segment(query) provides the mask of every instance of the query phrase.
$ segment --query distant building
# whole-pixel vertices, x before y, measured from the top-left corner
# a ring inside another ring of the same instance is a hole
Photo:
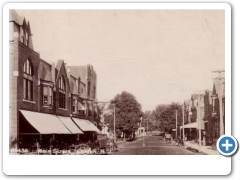
[[[196,93],[191,95],[191,100],[188,100],[184,102],[185,106],[185,111],[187,120],[185,125],[180,127],[182,130],[184,127],[185,136],[187,140],[196,140],[197,142],[199,135],[199,128],[201,131],[201,141],[205,141],[204,130],[204,123],[203,119],[204,115],[204,94],[202,93]]]
[[[191,101],[184,101],[183,106],[184,104],[185,120],[185,125],[180,127],[182,129],[184,126],[185,133],[185,137],[187,137],[187,140],[198,140],[199,136],[199,129],[201,129],[201,140],[204,145],[215,145],[219,137],[225,134],[225,78],[216,78],[213,83],[213,87],[212,91],[207,90],[203,93],[191,94]]]
[[[98,117],[96,102],[97,103],[96,91],[97,93],[97,76],[95,71],[92,65],[86,65],[84,66],[67,66],[68,72],[73,76],[79,79],[81,84],[82,84],[82,87],[86,87],[84,89],[80,89],[81,92],[79,93],[82,93],[81,100],[84,105],[86,109],[86,118],[92,121],[97,118],[100,119],[100,117]]]
[[[211,120],[213,125],[211,131],[213,132],[212,137],[214,141],[218,141],[216,140],[221,136],[225,134],[225,79],[215,79],[213,84],[212,97],[211,95],[212,101],[212,106],[213,110],[212,111],[212,115]]]

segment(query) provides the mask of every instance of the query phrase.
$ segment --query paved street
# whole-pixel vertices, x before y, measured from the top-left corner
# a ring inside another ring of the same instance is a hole
[[[197,153],[194,153],[185,149],[184,147],[180,147],[173,144],[174,143],[169,144],[165,143],[161,140],[160,136],[146,136],[148,137],[144,137],[145,146],[143,148],[143,139],[141,138],[136,140],[132,142],[127,142],[119,143],[118,147],[119,151],[114,153],[116,155],[194,155]]]

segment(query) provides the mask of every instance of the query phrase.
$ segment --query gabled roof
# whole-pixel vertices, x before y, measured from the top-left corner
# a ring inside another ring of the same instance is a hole
[[[9,22],[14,22],[19,25],[21,26],[23,23],[24,17],[18,15],[16,11],[12,9],[10,10],[9,11]]]
[[[38,74],[39,74],[40,79],[47,81],[51,81],[52,83],[52,79],[51,68],[52,68],[51,65],[46,62],[42,60],[41,60],[39,64]]]
[[[27,29],[29,34],[32,35],[31,33],[31,29],[29,21],[28,21],[27,25]]]
[[[61,67],[64,62],[63,60],[58,60],[56,67],[57,70],[60,71]]]
[[[68,77],[68,73],[67,73],[65,65],[64,60],[58,60],[56,67],[57,71],[56,79],[56,83],[58,78],[59,80],[60,76],[60,71],[63,66],[64,69],[64,73],[65,71],[66,77],[67,77],[66,82],[70,90],[69,78]]]
[[[70,90],[72,94],[78,94],[77,86],[76,79],[74,76],[70,75]]]
[[[86,66],[67,66],[67,69],[70,69],[70,74],[77,78],[80,77],[81,81],[85,83],[86,85],[87,71]]]

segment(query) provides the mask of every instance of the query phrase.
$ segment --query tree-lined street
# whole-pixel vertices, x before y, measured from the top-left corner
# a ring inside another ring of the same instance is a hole
[[[118,148],[119,149],[118,152],[115,152],[114,155],[181,155],[195,155],[200,153],[194,153],[188,150],[183,147],[178,146],[174,143],[165,143],[160,136],[147,136],[145,137],[144,138],[144,142],[145,146],[143,146],[143,141],[142,137],[138,139],[135,141],[129,142],[125,142],[119,143]]]

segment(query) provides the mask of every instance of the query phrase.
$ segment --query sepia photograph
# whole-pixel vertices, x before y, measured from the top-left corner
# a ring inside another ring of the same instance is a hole
[[[216,145],[218,138],[225,134],[225,9],[219,9],[9,9],[9,155],[16,155],[185,155],[219,155]]]

